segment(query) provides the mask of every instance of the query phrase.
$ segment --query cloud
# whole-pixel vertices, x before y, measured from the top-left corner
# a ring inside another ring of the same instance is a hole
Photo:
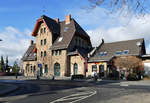
[[[97,46],[99,42],[97,42],[96,38],[104,38],[105,42],[110,42],[123,40],[127,40],[140,38],[144,38],[146,42],[146,45],[147,53],[150,53],[150,44],[149,46],[150,42],[150,34],[149,36],[150,31],[149,26],[150,28],[150,15],[145,15],[144,17],[142,16],[138,18],[137,17],[133,17],[130,21],[131,22],[126,21],[126,23],[124,19],[122,22],[122,18],[121,18],[117,20],[121,23],[120,24],[119,26],[114,26],[107,28],[98,27],[95,29],[86,31],[89,33],[89,34],[91,38],[93,45]]]
[[[31,31],[28,29],[23,30],[25,31],[21,31],[11,26],[7,26],[9,27],[4,28],[4,30],[0,30],[0,37],[3,41],[0,42],[0,55],[3,55],[4,57],[8,56],[9,60],[9,64],[11,64],[12,65],[15,60],[20,59],[21,59],[21,58],[27,49],[29,45],[31,39],[34,39],[29,35],[31,35]]]
[[[82,10],[81,11],[77,10],[72,10],[73,16],[79,19],[77,19],[80,25],[84,27],[84,28],[87,32],[90,35],[93,46],[95,46],[99,45],[101,39],[104,38],[105,43],[106,42],[110,42],[123,40],[127,40],[140,38],[144,38],[146,42],[146,45],[147,53],[150,53],[150,21],[150,14],[146,14],[145,16],[141,15],[135,17],[132,13],[128,13],[128,15],[118,15],[118,13],[114,14],[108,14],[108,11],[103,8],[97,7],[96,9],[88,13]]]

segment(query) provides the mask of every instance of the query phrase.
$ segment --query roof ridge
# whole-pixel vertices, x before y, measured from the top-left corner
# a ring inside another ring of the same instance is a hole
[[[117,43],[130,41],[140,40],[144,40],[144,38],[139,38],[137,39],[133,39],[127,40],[123,40],[111,42],[107,42],[103,44],[106,44]]]

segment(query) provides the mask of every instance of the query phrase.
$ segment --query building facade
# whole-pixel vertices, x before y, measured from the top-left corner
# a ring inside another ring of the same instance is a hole
[[[58,18],[54,19],[48,17],[44,15],[37,19],[37,20],[34,28],[32,34],[33,37],[35,37],[35,44],[32,39],[29,47],[22,58],[23,64],[24,75],[27,76],[37,76],[38,73],[41,76],[47,77],[52,76],[57,76],[61,77],[74,75],[81,74],[87,77],[91,76],[92,72],[97,72],[100,77],[108,77],[112,71],[112,68],[111,61],[114,57],[121,56],[136,56],[142,58],[143,55],[146,55],[145,44],[144,39],[142,38],[140,39],[121,41],[109,43],[105,43],[103,39],[102,40],[98,47],[92,48],[90,38],[88,35],[81,27],[72,17],[71,19],[71,15],[67,15],[65,20],[60,22]],[[146,60],[144,59],[143,60],[146,62]]]
[[[145,42],[143,38],[139,39],[129,40],[124,41],[120,41],[109,43],[105,43],[103,39],[100,45],[99,45],[91,57],[89,58],[88,63],[89,74],[90,75],[92,71],[96,71],[99,75],[101,77],[105,77],[105,78],[110,76],[115,69],[116,72],[117,68],[115,67],[114,69],[114,65],[112,63],[113,59],[119,57],[124,57],[135,56],[141,59],[143,54],[144,56],[146,53],[145,46]],[[127,71],[124,67],[121,72],[125,72]]]
[[[23,62],[24,75],[27,76],[36,76],[38,72],[41,76],[49,77],[47,76],[58,76],[62,77],[65,76],[69,76],[73,74],[84,74],[85,61],[84,57],[86,57],[88,53],[92,48],[90,38],[88,35],[81,27],[72,17],[71,19],[71,15],[67,15],[65,21],[59,21],[58,17],[57,19],[52,19],[44,15],[43,14],[36,22],[34,29],[31,36],[35,37],[35,44],[31,39],[31,43],[28,49],[22,58]]]

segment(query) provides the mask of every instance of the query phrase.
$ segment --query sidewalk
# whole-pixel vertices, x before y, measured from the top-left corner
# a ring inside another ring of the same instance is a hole
[[[116,85],[125,86],[133,85],[138,86],[150,86],[150,80],[146,80],[132,81],[127,81],[113,80],[103,80],[101,81],[108,82],[112,85]]]
[[[128,85],[135,85],[146,86],[150,86],[150,80],[142,80],[138,81],[130,81],[120,82],[123,83],[128,83]]]

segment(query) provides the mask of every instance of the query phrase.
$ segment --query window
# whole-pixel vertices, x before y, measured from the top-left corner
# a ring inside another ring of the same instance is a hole
[[[36,53],[32,54],[35,56],[36,56]]]
[[[46,51],[44,51],[44,56],[46,56]]]
[[[26,71],[25,71],[27,74],[28,70],[28,64],[26,64]]]
[[[103,56],[103,52],[101,52],[100,51],[99,56]]]
[[[33,71],[35,74],[36,70],[36,66],[33,67]]]
[[[106,56],[107,54],[106,50],[105,52],[101,52],[100,51],[99,56]]]
[[[44,39],[44,45],[46,45],[46,39]]]
[[[47,75],[48,71],[48,65],[46,63],[45,68],[45,72]]]
[[[99,65],[99,67],[100,71],[98,72],[102,72],[100,73],[104,72],[104,65]]]
[[[129,50],[125,50],[124,49],[123,54],[128,54]]]
[[[74,70],[74,75],[77,75],[78,73],[78,64],[75,63],[73,69],[74,69],[73,72]]]
[[[43,52],[41,50],[41,58],[43,56]]]
[[[44,28],[44,33],[46,33],[46,28]]]
[[[77,37],[75,40],[75,45],[77,45]]]
[[[107,52],[105,52],[104,51],[103,56],[106,56],[107,54]]]
[[[52,56],[54,56],[54,51],[52,51]]]
[[[63,38],[64,37],[59,37],[58,42],[61,42]]]
[[[92,73],[93,71],[97,72],[97,66],[96,65],[92,65]]]
[[[79,38],[79,47],[81,44],[81,40]]]
[[[31,74],[32,72],[32,65],[31,67]]]
[[[41,45],[43,45],[43,40],[41,40]]]
[[[61,49],[60,51],[59,49],[59,55],[63,54],[62,53]]]
[[[43,33],[43,28],[41,28],[40,33]]]
[[[70,27],[65,27],[64,30],[64,32],[68,32],[67,31],[69,28]]]
[[[59,54],[58,53],[57,49],[55,52],[55,55]]]
[[[116,51],[116,55],[121,55],[121,51]]]

